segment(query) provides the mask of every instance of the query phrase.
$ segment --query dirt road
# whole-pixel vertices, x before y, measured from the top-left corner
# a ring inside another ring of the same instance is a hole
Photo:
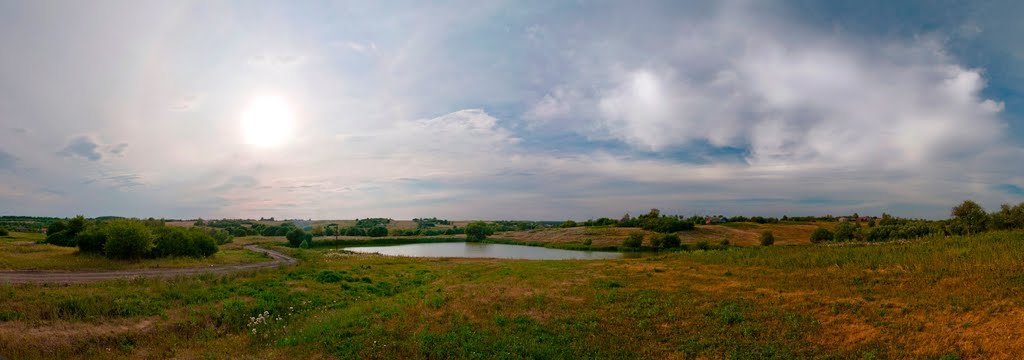
[[[135,270],[105,271],[62,272],[54,271],[0,271],[0,284],[41,283],[83,283],[114,279],[149,278],[167,278],[208,273],[219,274],[250,270],[274,268],[281,266],[295,264],[298,260],[276,251],[258,247],[253,245],[243,247],[247,250],[264,253],[272,257],[271,261],[233,265],[214,266],[190,268],[141,269]]]

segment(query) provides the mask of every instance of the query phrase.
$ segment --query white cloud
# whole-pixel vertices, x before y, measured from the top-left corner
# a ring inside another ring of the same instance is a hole
[[[607,60],[598,64],[609,79],[595,79],[593,74],[602,70],[580,70],[587,75],[557,86],[535,103],[523,117],[536,123],[561,118],[588,118],[595,114],[582,109],[597,108],[597,127],[575,127],[589,137],[617,139],[639,149],[658,151],[702,141],[721,147],[749,148],[748,162],[753,165],[780,165],[809,162],[847,166],[880,165],[884,167],[924,166],[934,161],[980,152],[998,142],[1006,123],[999,117],[1004,104],[981,96],[985,83],[982,70],[963,67],[943,51],[942,44],[926,37],[912,40],[866,40],[835,34],[825,34],[753,15],[742,8],[728,8],[707,20],[691,24],[664,39],[663,49],[637,48],[626,42],[601,52]],[[620,61],[615,54],[646,53],[651,56],[641,62]]]

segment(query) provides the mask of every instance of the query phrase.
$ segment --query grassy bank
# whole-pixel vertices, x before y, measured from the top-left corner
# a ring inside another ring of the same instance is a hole
[[[0,355],[10,358],[377,358],[824,358],[847,359],[912,358],[1018,358],[1024,351],[1024,329],[1017,325],[1024,316],[1024,234],[1005,232],[969,237],[936,238],[898,243],[828,246],[742,247],[719,251],[672,252],[639,259],[590,261],[517,261],[486,259],[426,259],[356,255],[329,248],[288,250],[302,261],[297,267],[223,276],[204,276],[172,280],[136,280],[56,287],[23,285],[0,287]]]

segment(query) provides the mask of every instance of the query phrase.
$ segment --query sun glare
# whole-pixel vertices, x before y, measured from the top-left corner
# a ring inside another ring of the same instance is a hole
[[[291,134],[294,123],[294,116],[291,108],[284,98],[277,96],[260,96],[252,99],[247,106],[242,115],[242,129],[245,142],[251,145],[263,147],[272,147],[282,145]]]

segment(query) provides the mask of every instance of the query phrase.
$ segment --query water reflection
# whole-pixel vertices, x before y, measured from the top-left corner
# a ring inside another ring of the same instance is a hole
[[[624,257],[623,253],[613,252],[585,251],[567,250],[515,245],[476,243],[430,243],[426,244],[414,244],[387,246],[359,247],[346,248],[346,250],[364,253],[377,253],[385,255],[417,257],[452,257],[520,259],[531,260],[559,260],[576,259],[581,260],[604,259],[619,259]],[[625,257],[637,257],[641,254],[629,253]]]

